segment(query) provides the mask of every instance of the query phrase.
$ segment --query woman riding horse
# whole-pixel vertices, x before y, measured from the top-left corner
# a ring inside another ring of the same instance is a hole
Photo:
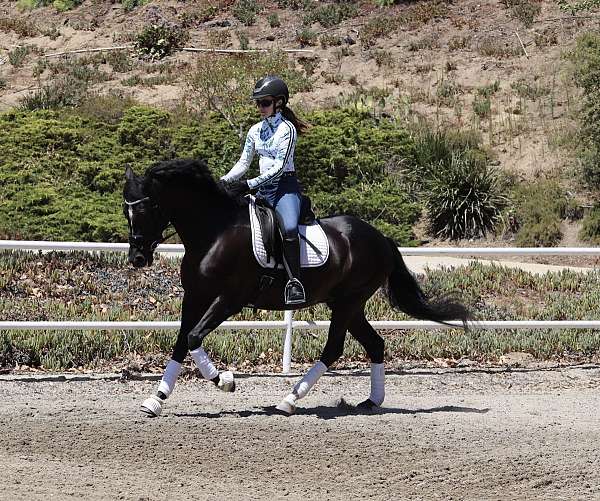
[[[293,160],[297,133],[301,133],[307,128],[307,124],[297,118],[287,106],[289,99],[289,91],[285,82],[280,78],[273,76],[268,76],[259,80],[255,86],[252,96],[263,120],[250,127],[240,159],[226,175],[221,178],[227,190],[234,196],[244,195],[251,190],[258,189],[258,197],[263,198],[273,207],[278,217],[283,233],[283,251],[289,275],[284,294],[286,305],[306,303],[305,289],[299,279],[300,263],[300,254],[298,234],[298,223],[301,205],[300,186],[297,179]],[[240,179],[250,166],[256,151],[259,155],[260,175],[246,181]]]
[[[283,310],[325,303],[331,308],[331,319],[327,341],[320,358],[276,408],[290,415],[296,410],[296,404],[343,353],[347,331],[364,347],[371,361],[371,394],[360,406],[369,409],[380,406],[384,400],[384,341],[365,318],[365,304],[377,290],[383,287],[392,306],[415,318],[445,323],[449,320],[468,320],[470,314],[464,306],[445,297],[428,298],[406,266],[395,243],[365,221],[346,215],[321,218],[319,222],[327,237],[330,249],[327,261],[319,268],[305,268],[302,276],[307,298],[301,306],[285,304],[282,292],[288,278],[282,273],[275,274],[273,282],[266,288],[259,287],[265,272],[254,256],[251,243],[251,226],[247,200],[226,191],[213,179],[206,162],[195,159],[175,159],[151,165],[144,176],[138,176],[129,167],[126,172],[124,213],[129,223],[130,261],[136,268],[152,264],[154,251],[163,238],[163,232],[171,222],[186,248],[181,265],[181,280],[184,291],[180,329],[171,359],[156,393],[142,404],[142,409],[151,415],[158,416],[167,398],[172,392],[188,350],[204,377],[226,391],[234,391],[233,375],[229,371],[219,374],[202,347],[203,340],[223,322],[250,304],[265,310]],[[281,168],[288,162],[273,162]],[[245,182],[244,192],[251,187]]]

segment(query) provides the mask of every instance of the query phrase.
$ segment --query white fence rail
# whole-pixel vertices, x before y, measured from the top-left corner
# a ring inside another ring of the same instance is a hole
[[[0,330],[174,330],[179,329],[181,323],[172,321],[44,321],[34,322],[0,321]],[[424,248],[400,247],[400,252],[406,255],[585,255],[600,255],[600,248],[569,248],[565,247],[547,248],[459,248],[440,247]],[[217,330],[268,329],[284,329],[283,371],[288,374],[291,364],[291,347],[293,330],[313,330],[329,328],[330,321],[294,321],[292,312],[286,310],[283,321],[228,321],[221,324]],[[0,240],[0,249],[55,251],[127,251],[130,245],[123,243],[58,242],[36,241],[20,241]],[[489,330],[516,329],[600,329],[600,321],[596,320],[528,321],[481,321],[470,324],[473,328]],[[450,326],[428,321],[372,321],[370,325],[379,330],[406,329],[449,329],[463,326],[460,322],[449,322]],[[157,247],[157,252],[182,254],[183,246],[179,244],[162,244]]]
[[[530,255],[600,255],[600,248],[572,247],[550,247],[546,248],[538,247],[417,247],[399,247],[400,252],[405,255],[465,255],[469,256],[476,255]],[[126,243],[69,242],[27,241],[0,240],[0,249],[56,251],[128,251],[130,245]],[[183,253],[184,249],[182,244],[160,244],[157,248],[157,252],[168,254],[173,253],[178,254]]]

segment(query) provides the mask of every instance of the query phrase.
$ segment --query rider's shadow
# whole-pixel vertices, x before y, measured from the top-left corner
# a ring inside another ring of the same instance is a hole
[[[485,414],[491,409],[487,408],[480,409],[471,407],[453,406],[452,405],[418,409],[407,409],[382,407],[374,410],[360,409],[344,402],[335,406],[320,406],[305,408],[297,408],[295,415],[308,416],[313,416],[319,419],[323,419],[327,420],[342,417],[358,415],[381,415],[398,414],[405,415],[428,414],[441,412],[454,413],[466,413]],[[244,418],[256,416],[277,416],[288,417],[275,408],[275,406],[261,407],[263,408],[238,411],[221,411],[212,413],[208,412],[188,413],[173,413],[177,417],[212,418],[227,417],[227,416]]]

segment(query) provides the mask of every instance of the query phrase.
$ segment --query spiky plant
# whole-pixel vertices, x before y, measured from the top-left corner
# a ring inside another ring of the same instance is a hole
[[[472,158],[466,153],[452,154],[451,162],[438,164],[434,167],[425,193],[429,219],[430,232],[436,236],[453,240],[458,239],[484,236],[487,232],[492,231],[501,220],[502,210],[507,206],[508,201],[499,172],[486,162]]]

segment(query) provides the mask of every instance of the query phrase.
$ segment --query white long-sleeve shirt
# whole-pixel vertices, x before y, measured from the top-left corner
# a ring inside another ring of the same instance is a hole
[[[259,154],[259,161],[260,175],[247,181],[250,188],[254,189],[278,179],[283,173],[295,170],[293,160],[297,134],[294,125],[283,117],[280,112],[267,118],[250,127],[240,159],[222,179],[227,182],[240,179],[251,165],[255,152]]]

